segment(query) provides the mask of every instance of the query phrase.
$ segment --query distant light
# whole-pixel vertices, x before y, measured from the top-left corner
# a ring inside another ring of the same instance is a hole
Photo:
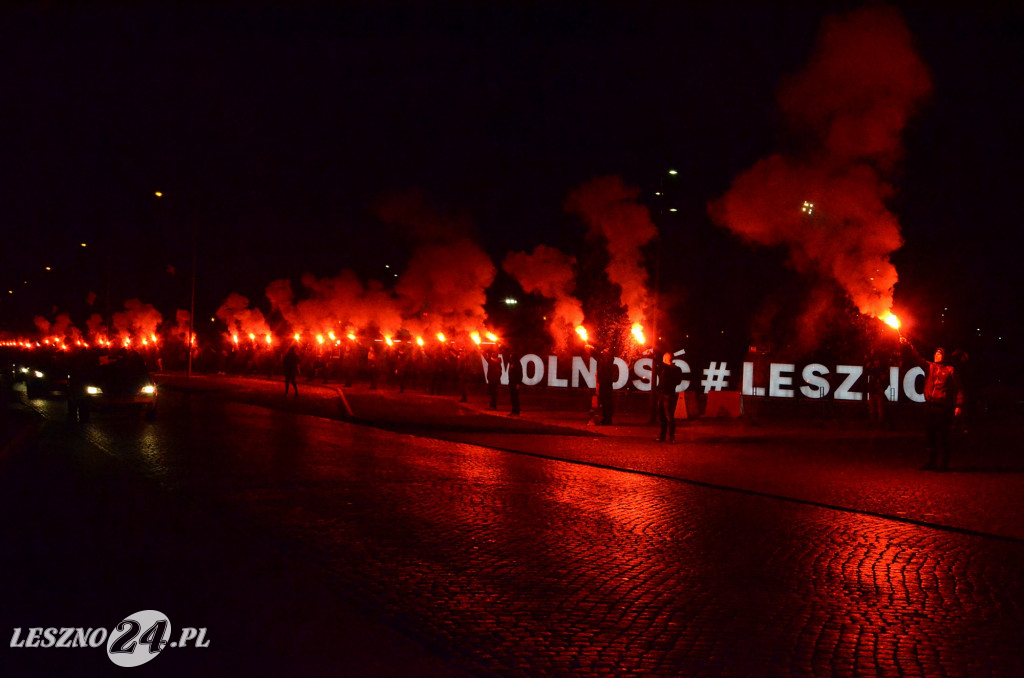
[[[673,176],[678,174],[677,170],[671,169],[669,171],[668,169],[668,174]]]
[[[513,306],[518,304],[518,300],[516,298],[508,297],[504,299],[504,303],[508,306]]]
[[[155,197],[160,198],[164,195],[163,194],[161,191],[157,191],[154,193]]]
[[[46,271],[50,271],[52,270],[50,266],[46,266],[45,269]]]
[[[678,209],[676,208],[669,208],[669,211],[672,212],[678,212]]]
[[[79,244],[84,248],[87,247],[87,243],[83,243],[85,242]]]

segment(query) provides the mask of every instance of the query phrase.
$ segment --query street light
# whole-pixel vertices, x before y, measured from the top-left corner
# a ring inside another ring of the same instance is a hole
[[[661,250],[659,246],[656,250],[655,269],[655,289],[654,310],[652,314],[652,363],[651,382],[650,423],[656,423],[658,416],[658,401],[655,389],[655,376],[654,371],[658,358],[656,349],[659,339],[658,320],[660,305],[660,284]],[[659,181],[659,189],[655,194],[658,198],[658,205],[659,221],[663,222],[665,211],[665,174],[661,174]],[[678,170],[669,168],[666,172],[668,176],[674,177],[678,176]],[[668,212],[678,212],[677,208],[668,208]]]

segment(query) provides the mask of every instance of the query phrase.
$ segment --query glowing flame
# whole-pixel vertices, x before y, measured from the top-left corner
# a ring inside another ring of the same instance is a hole
[[[646,343],[646,339],[644,334],[643,329],[640,323],[635,323],[632,327],[631,331],[637,342],[642,345]]]
[[[485,335],[488,340],[492,342],[498,342],[499,340],[498,336],[493,333],[489,332],[488,331]]]
[[[152,334],[150,338],[151,338],[152,343],[156,344],[157,342],[158,344],[158,339],[156,335],[154,334]]]
[[[270,334],[266,334],[268,335],[265,335],[265,341],[268,346],[272,345],[273,341],[272,337]]]
[[[325,339],[323,335],[319,333],[316,337],[317,342],[322,345],[324,343]]]
[[[238,335],[232,335],[232,341],[236,344],[238,344],[239,340],[239,339]]]
[[[881,318],[884,322],[894,329],[899,330],[901,325],[900,321],[896,315],[890,312],[887,315]]]
[[[388,336],[385,336],[384,339],[388,346],[393,346],[393,341],[392,337]]]
[[[420,347],[424,346],[424,342],[425,343],[422,337],[418,337],[416,338],[416,342]]]
[[[471,332],[470,336],[472,340],[475,344],[480,345],[481,343],[481,337],[479,333],[480,332]]]
[[[331,330],[328,334],[328,338],[332,341],[336,341],[337,339],[335,333]]]
[[[440,332],[438,332],[436,336],[439,341],[439,342],[444,343],[446,342],[446,338],[444,334]]]
[[[584,342],[588,341],[588,333],[585,327],[581,325],[575,328],[576,332]]]
[[[350,333],[346,336],[351,340],[356,340],[356,336],[354,333]]]

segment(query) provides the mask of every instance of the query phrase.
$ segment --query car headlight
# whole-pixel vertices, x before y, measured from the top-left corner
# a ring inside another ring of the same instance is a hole
[[[149,395],[155,395],[156,391],[156,386],[151,384],[142,387],[140,391],[142,394]]]
[[[34,376],[38,379],[42,379],[45,376],[43,372],[37,370],[33,372]]]
[[[85,390],[87,394],[92,395],[102,395],[102,389],[92,386],[87,386]]]

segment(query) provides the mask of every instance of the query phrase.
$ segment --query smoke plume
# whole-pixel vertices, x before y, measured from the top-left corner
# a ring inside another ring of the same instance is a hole
[[[791,265],[802,273],[821,273],[837,281],[862,314],[882,316],[891,309],[897,274],[889,256],[903,244],[898,222],[885,203],[895,192],[886,178],[892,174],[903,154],[900,136],[909,118],[932,89],[928,72],[912,45],[912,38],[898,11],[888,8],[867,8],[824,21],[814,55],[805,70],[783,83],[778,93],[779,105],[801,146],[798,151],[767,156],[736,178],[728,193],[708,207],[714,220],[752,244],[788,247]]]
[[[258,309],[249,309],[249,298],[236,293],[231,293],[214,314],[226,323],[230,335],[240,335],[247,336],[252,334],[262,338],[271,333],[262,312]],[[187,336],[187,313],[185,318],[186,326],[185,333]]]
[[[509,253],[503,263],[503,269],[515,278],[525,292],[538,294],[554,302],[553,316],[549,329],[558,346],[562,347],[575,328],[583,323],[584,317],[581,302],[573,296],[575,285],[575,258],[565,254],[555,248],[541,244],[536,247],[532,253],[521,252]]]
[[[565,210],[584,218],[592,235],[603,237],[607,245],[609,260],[607,272],[610,281],[621,287],[621,303],[626,309],[630,322],[643,324],[645,311],[648,304],[647,273],[641,264],[642,258],[641,247],[656,238],[657,230],[646,207],[636,202],[641,190],[626,185],[618,175],[593,179],[571,193],[565,205]]]
[[[119,333],[127,337],[136,336],[148,337],[156,334],[158,327],[162,321],[162,316],[153,305],[142,302],[138,299],[130,299],[125,302],[125,310],[114,314],[112,318],[112,324]]]

